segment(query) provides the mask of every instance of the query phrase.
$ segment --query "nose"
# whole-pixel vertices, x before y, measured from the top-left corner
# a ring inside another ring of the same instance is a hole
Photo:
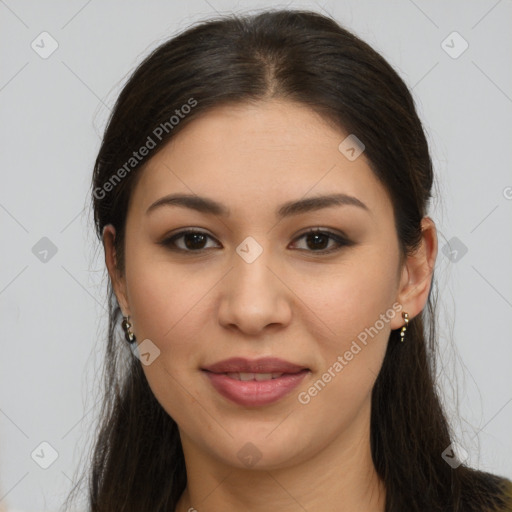
[[[219,322],[222,326],[231,330],[235,329],[247,335],[256,336],[270,329],[277,330],[289,324],[292,316],[291,304],[293,293],[286,284],[285,276],[276,261],[270,257],[270,250],[263,250],[256,258],[246,257],[246,253],[237,251],[233,258],[233,267],[220,284],[222,297],[219,309]],[[249,245],[249,253],[255,249]]]

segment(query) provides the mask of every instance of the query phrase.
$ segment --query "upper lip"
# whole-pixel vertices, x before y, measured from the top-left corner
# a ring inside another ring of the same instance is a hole
[[[240,357],[233,357],[235,358],[226,359],[204,367],[201,369],[216,373],[275,373],[279,372],[284,373],[297,373],[307,368],[303,366],[286,361],[282,359],[271,357],[266,357],[252,360]]]

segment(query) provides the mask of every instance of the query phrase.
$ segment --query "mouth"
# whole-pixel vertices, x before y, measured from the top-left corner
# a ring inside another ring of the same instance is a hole
[[[279,359],[273,358],[265,358],[257,360],[249,360],[241,358],[233,358],[205,367],[201,369],[214,389],[222,396],[231,402],[248,407],[255,407],[267,405],[277,402],[290,393],[312,371],[308,368]]]

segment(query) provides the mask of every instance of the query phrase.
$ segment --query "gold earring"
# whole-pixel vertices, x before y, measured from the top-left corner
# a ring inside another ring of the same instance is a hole
[[[136,338],[134,334],[131,330],[132,325],[129,320],[130,316],[126,317],[123,316],[123,320],[121,324],[125,332],[125,338],[129,343],[133,343],[136,342]]]
[[[405,333],[407,329],[409,321],[409,318],[408,313],[404,312],[402,312],[402,316],[405,322],[405,325],[401,328],[400,337],[400,341],[403,342],[404,342],[405,337]]]

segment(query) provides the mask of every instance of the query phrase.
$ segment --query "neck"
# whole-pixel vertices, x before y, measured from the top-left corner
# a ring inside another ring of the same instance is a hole
[[[197,449],[190,439],[182,435],[182,439],[187,469],[187,486],[179,501],[176,512],[205,512],[221,510],[225,512],[248,510],[255,512],[268,512],[270,502],[273,508],[285,512],[307,511],[312,512],[352,512],[359,509],[368,512],[385,512],[385,487],[374,468],[370,447],[369,410],[365,421],[355,424],[314,456],[296,465],[271,470],[234,468],[206,455]]]

